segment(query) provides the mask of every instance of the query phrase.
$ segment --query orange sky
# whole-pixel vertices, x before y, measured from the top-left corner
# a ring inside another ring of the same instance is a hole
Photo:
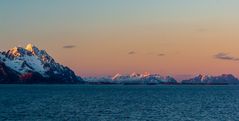
[[[22,0],[25,2],[16,2],[4,1],[0,3],[0,44],[1,50],[5,50],[15,46],[23,46],[27,43],[32,43],[41,48],[45,48],[58,62],[69,66],[79,74],[85,76],[112,75],[116,73],[128,73],[137,72],[141,73],[147,71],[153,73],[159,73],[165,75],[171,75],[178,76],[182,75],[207,74],[217,75],[223,73],[231,73],[239,76],[238,67],[239,69],[239,52],[239,32],[238,1],[209,0],[203,0],[199,2],[185,0],[179,1],[174,0],[170,1],[159,1],[151,0],[147,2],[142,0],[126,2],[120,0],[113,2],[108,0],[104,0],[100,2],[95,0],[89,1],[76,1],[72,0],[67,2],[59,0],[58,2],[38,1]],[[63,46],[71,46],[66,48]]]

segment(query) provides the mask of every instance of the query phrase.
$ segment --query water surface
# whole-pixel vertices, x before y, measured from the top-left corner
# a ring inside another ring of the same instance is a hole
[[[188,120],[221,121],[239,120],[239,86],[127,86],[117,85],[109,86],[71,85],[0,85],[0,121],[8,120],[12,121],[19,120],[29,121],[33,120],[46,121],[63,121],[67,120],[72,121],[153,121],[183,121]]]

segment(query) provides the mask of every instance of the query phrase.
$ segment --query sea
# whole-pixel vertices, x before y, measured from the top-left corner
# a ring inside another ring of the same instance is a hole
[[[239,121],[239,86],[233,85],[219,85],[215,86],[211,85],[162,85],[149,85],[145,86],[141,85],[0,85],[0,121]]]

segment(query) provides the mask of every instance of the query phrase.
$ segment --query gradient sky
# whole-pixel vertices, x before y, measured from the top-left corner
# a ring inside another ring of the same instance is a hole
[[[184,76],[202,73],[216,75],[224,73],[231,73],[239,76],[239,17],[238,13],[239,9],[239,0],[131,0],[0,0],[0,46],[1,50],[7,50],[15,46],[24,46],[28,43],[32,43],[40,48],[45,49],[59,62],[70,67],[79,75],[86,76],[111,75],[117,73],[145,72],[158,73],[165,75]]]

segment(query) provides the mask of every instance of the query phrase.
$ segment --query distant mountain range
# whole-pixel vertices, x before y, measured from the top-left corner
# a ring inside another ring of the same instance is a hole
[[[129,75],[125,74],[127,75],[116,74],[115,76],[111,77],[112,76],[100,77],[90,77],[84,78],[85,81],[89,83],[96,84],[129,84],[150,84],[148,85],[155,84],[177,84],[177,82],[174,78],[169,76],[165,77],[161,76],[158,74],[151,74],[147,73],[143,74],[133,73]]]
[[[177,81],[171,76],[167,76],[165,77],[158,74],[151,74],[147,73],[141,74],[136,73],[128,74],[117,74],[114,76],[92,77],[86,77],[82,79],[81,77],[76,75],[71,69],[56,62],[45,50],[41,50],[32,44],[28,44],[25,48],[21,47],[15,47],[7,51],[0,52],[0,84],[39,84],[37,83],[44,84],[79,84],[83,83],[90,84],[122,84],[126,85],[137,84],[144,85],[167,84],[206,84],[204,85],[213,84],[239,84],[239,80],[231,74],[223,74],[219,76],[199,75],[193,78],[187,80]]]
[[[0,53],[0,83],[5,84],[11,84],[11,83],[15,84],[24,83],[28,84],[37,83],[48,83],[46,84],[53,83],[53,84],[57,83],[61,84],[62,83],[66,84],[79,83],[83,83],[83,81],[81,77],[77,77],[73,71],[69,68],[58,63],[44,50],[40,50],[35,46],[31,44],[28,44],[25,48],[21,47],[15,47],[7,51],[1,52]]]
[[[172,77],[170,76],[163,77],[158,74],[148,74],[150,73],[142,74],[133,73],[131,74],[124,74],[126,75],[117,74],[114,76],[96,77],[85,77],[84,79],[86,83],[93,84],[140,84],[144,85],[144,84],[148,85],[163,84],[182,84],[187,85],[185,84],[196,85],[218,85],[235,84],[239,84],[239,80],[234,76],[231,74],[223,74],[219,76],[200,75],[197,76],[193,78],[187,80],[177,81]]]
[[[180,83],[185,84],[239,84],[239,80],[234,76],[231,74],[223,74],[219,76],[200,75],[199,75],[193,78],[186,80],[184,80]]]

